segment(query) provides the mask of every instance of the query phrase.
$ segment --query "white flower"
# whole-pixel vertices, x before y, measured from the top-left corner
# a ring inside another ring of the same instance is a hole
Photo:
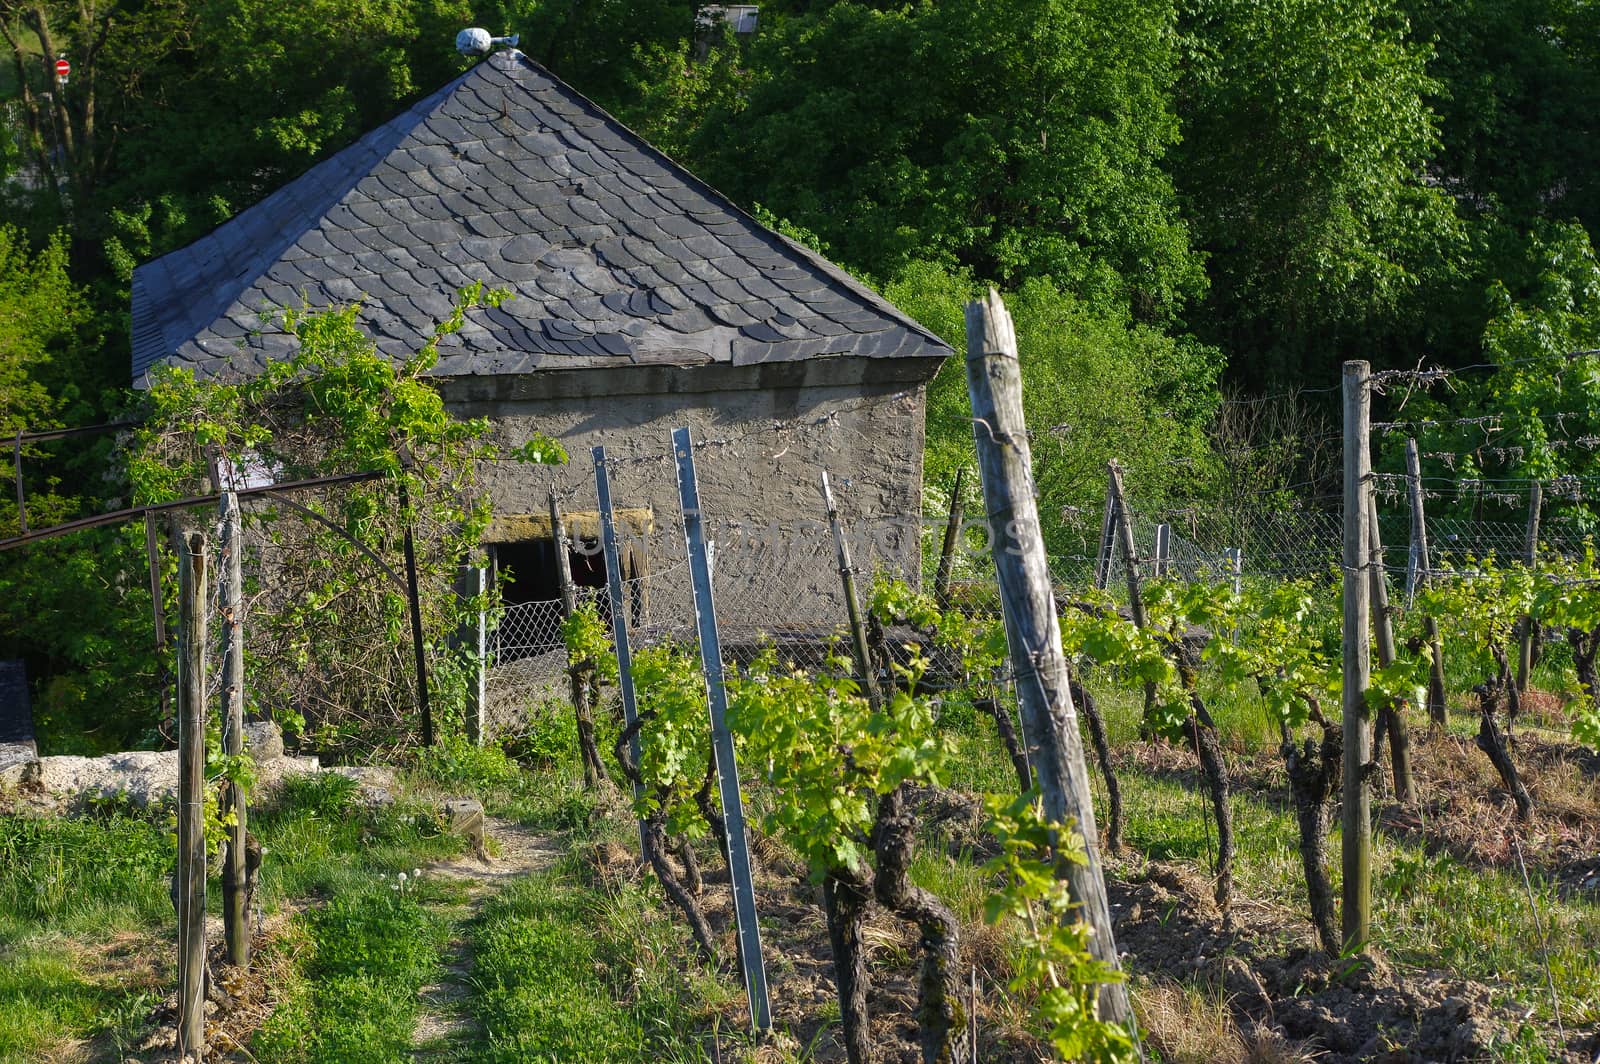
[[[397,878],[400,883],[404,883],[407,879],[407,875],[404,871],[398,872]]]
[[[420,879],[421,874],[420,869],[413,869],[412,874],[413,879]]]

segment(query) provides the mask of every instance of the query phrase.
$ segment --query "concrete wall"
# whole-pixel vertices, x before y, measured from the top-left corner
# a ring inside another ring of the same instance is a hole
[[[544,513],[548,489],[554,484],[567,512],[597,509],[590,447],[603,444],[613,464],[611,474],[614,506],[652,508],[656,520],[648,542],[652,621],[686,625],[691,618],[670,430],[683,424],[691,428],[706,526],[715,543],[719,619],[729,625],[808,625],[842,618],[837,569],[818,486],[818,473],[827,469],[859,550],[858,568],[882,564],[913,574],[918,570],[925,388],[938,360],[835,359],[759,366],[639,367],[495,378],[453,379],[444,391],[456,414],[491,418],[494,439],[506,453],[539,431],[561,440],[572,458],[565,467],[543,467],[505,461],[487,464],[480,474],[498,513]]]

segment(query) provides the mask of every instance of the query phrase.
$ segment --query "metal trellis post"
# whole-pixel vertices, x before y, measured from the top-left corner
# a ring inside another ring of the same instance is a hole
[[[689,428],[681,427],[672,431],[681,507],[703,669],[708,691],[708,705],[719,790],[727,838],[731,885],[734,898],[740,962],[746,986],[753,1030],[762,1031],[771,1029],[770,1010],[733,739],[726,725],[726,692],[723,684],[722,659],[713,597],[710,567]]]

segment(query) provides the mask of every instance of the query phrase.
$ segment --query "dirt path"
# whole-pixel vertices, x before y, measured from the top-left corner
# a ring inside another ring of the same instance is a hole
[[[453,1059],[478,1036],[477,1026],[465,1007],[471,992],[472,958],[465,928],[489,898],[518,877],[547,870],[560,854],[550,839],[509,820],[485,816],[485,827],[493,857],[486,861],[472,854],[432,863],[424,871],[425,875],[457,880],[466,886],[465,896],[459,903],[439,906],[435,912],[450,923],[453,932],[444,952],[442,977],[419,991],[421,1008],[412,1042],[412,1059]]]

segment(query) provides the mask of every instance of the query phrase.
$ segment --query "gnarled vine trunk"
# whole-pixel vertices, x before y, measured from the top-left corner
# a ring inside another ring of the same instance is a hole
[[[916,822],[906,803],[904,784],[880,799],[873,835],[877,862],[874,886],[877,900],[901,918],[917,925],[923,957],[919,979],[919,1037],[923,1064],[961,1064],[970,1058],[966,1010],[962,1004],[959,965],[959,923],[949,908],[934,894],[912,883],[909,873],[914,854]]]
[[[1194,712],[1185,724],[1185,729],[1198,756],[1217,824],[1218,841],[1215,890],[1214,895],[1217,904],[1225,919],[1229,916],[1232,888],[1232,868],[1235,852],[1230,795],[1230,780],[1222,754],[1215,724],[1203,702],[1197,694],[1191,693],[1191,702]]]
[[[1341,952],[1340,930],[1334,912],[1334,899],[1327,861],[1327,842],[1331,819],[1331,798],[1338,790],[1341,778],[1342,738],[1339,730],[1323,720],[1321,742],[1307,738],[1302,749],[1297,747],[1292,732],[1284,725],[1281,751],[1284,758],[1297,817],[1301,854],[1312,920],[1324,950],[1335,957]]]
[[[1107,850],[1113,854],[1121,851],[1121,837],[1122,809],[1120,788],[1113,764],[1104,722],[1094,697],[1076,680],[1069,680],[1070,696],[1088,725],[1091,740],[1106,783],[1109,807],[1104,838]]]
[[[592,661],[586,660],[573,665],[569,671],[571,679],[571,697],[573,701],[581,759],[583,763],[586,786],[592,789],[609,776],[598,749],[593,711],[593,694],[596,690],[595,669]]]
[[[830,871],[823,881],[822,888],[834,966],[846,1054],[849,1064],[869,1064],[872,1058],[867,999],[868,982],[862,933],[871,896],[869,884],[864,877],[843,868],[837,868]]]
[[[1489,758],[1515,803],[1519,820],[1526,821],[1531,817],[1532,798],[1522,781],[1495,719],[1501,699],[1508,687],[1514,688],[1507,670],[1502,668],[1500,677],[1473,688],[1480,702],[1480,724],[1475,743]]]
[[[1009,758],[1017,775],[1020,793],[1027,791],[1032,785],[1031,770],[1026,753],[1023,748],[1014,723],[1003,701],[996,694],[989,697],[975,700],[975,707],[988,713],[994,721]]]
[[[655,873],[669,899],[684,915],[695,939],[699,955],[709,963],[715,963],[716,955],[713,933],[697,899],[699,892],[699,872],[697,864],[692,864],[693,855],[686,842],[679,852],[689,851],[684,866],[691,883],[687,887],[667,856],[670,849],[665,828],[668,795],[658,793],[655,811],[641,820],[641,844],[644,856]],[[614,746],[614,752],[625,777],[634,787],[644,788],[639,767],[632,759],[629,743],[656,714],[652,709],[640,713],[637,720],[620,734]]]

